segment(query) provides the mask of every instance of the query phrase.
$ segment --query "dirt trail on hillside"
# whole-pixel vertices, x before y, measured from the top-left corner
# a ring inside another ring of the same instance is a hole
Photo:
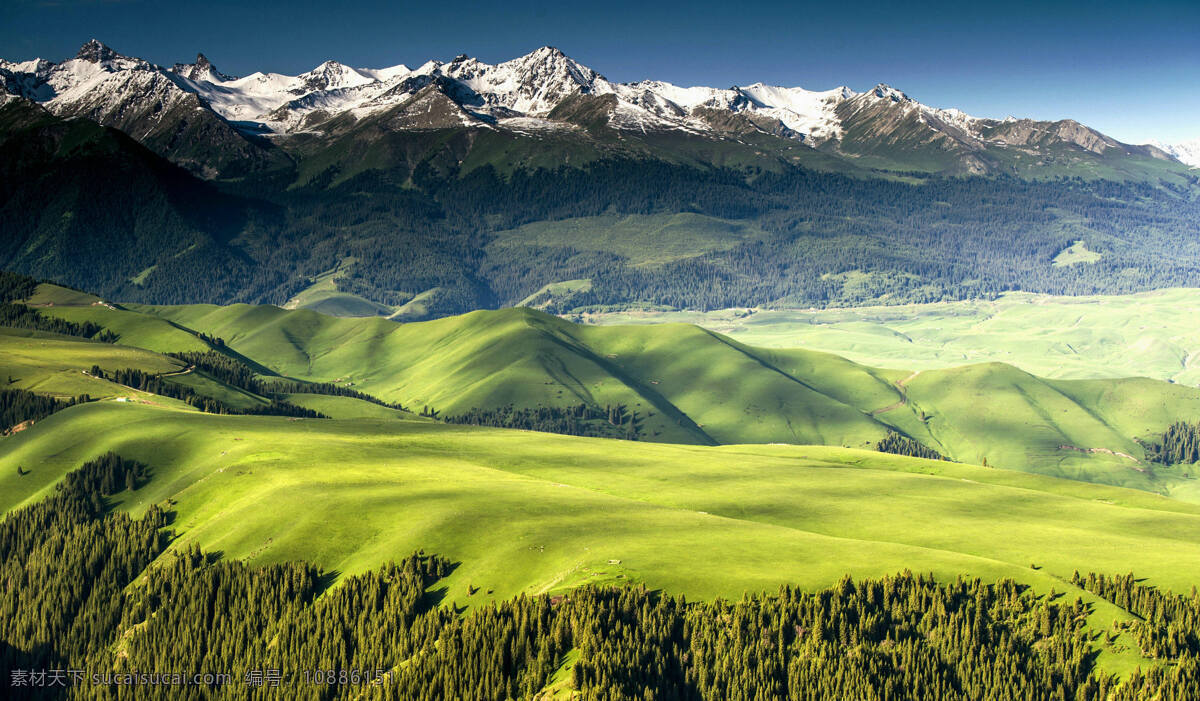
[[[1132,461],[1140,465],[1141,461],[1129,454],[1105,448],[1084,448],[1068,445],[1060,445],[1059,450],[1069,450],[1083,453],[1096,454],[1106,454],[1111,455]],[[1145,473],[1148,471],[1145,468],[1136,466],[1130,466],[1135,470]]]
[[[896,409],[906,405],[907,403],[906,389],[905,385],[919,375],[922,371],[918,370],[913,372],[908,376],[896,382],[896,386],[901,390],[902,397],[899,401],[887,406],[873,410],[868,414],[871,416],[876,416]]]

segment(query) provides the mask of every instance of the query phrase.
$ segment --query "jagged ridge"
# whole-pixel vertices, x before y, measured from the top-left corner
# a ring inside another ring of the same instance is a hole
[[[3,92],[38,102],[59,116],[83,116],[123,130],[163,154],[207,176],[227,170],[234,161],[249,169],[279,162],[261,136],[284,146],[294,135],[333,135],[370,116],[400,110],[388,123],[395,130],[466,127],[527,133],[530,129],[563,128],[566,103],[581,96],[608,97],[590,105],[589,126],[634,133],[679,132],[729,141],[754,133],[795,141],[835,154],[864,159],[870,166],[981,173],[1000,171],[1014,157],[1025,156],[1037,162],[1056,148],[1066,148],[1081,157],[1116,155],[1186,162],[1188,151],[1152,146],[1128,146],[1074,121],[1043,122],[1025,119],[986,119],[926,105],[885,84],[860,93],[843,86],[823,92],[756,84],[725,89],[682,87],[659,81],[615,83],[550,46],[493,66],[462,54],[449,62],[430,61],[413,70],[403,64],[381,69],[353,68],[331,60],[297,76],[256,72],[239,79],[222,73],[201,53],[194,63],[165,68],[118,53],[94,39],[83,46],[76,58],[58,64],[39,59],[17,63],[0,60]],[[196,133],[223,157],[179,153],[183,142],[196,142]]]

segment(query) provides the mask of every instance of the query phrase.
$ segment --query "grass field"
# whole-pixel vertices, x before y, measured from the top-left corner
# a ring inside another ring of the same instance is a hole
[[[333,419],[394,419],[421,420],[418,416],[410,412],[390,408],[358,398],[304,393],[283,394],[282,399],[292,404],[313,410]]]
[[[1130,295],[1063,297],[1010,292],[997,300],[824,310],[728,310],[712,312],[630,312],[587,315],[587,322],[601,324],[694,323],[755,346],[787,348],[800,347],[831,352],[873,366],[918,369],[941,368],[981,362],[1006,362],[1043,377],[1080,379],[1142,376],[1200,386],[1200,328],[1193,322],[1200,314],[1200,289],[1172,289]]]
[[[590,290],[592,285],[590,279],[580,279],[549,283],[519,302],[516,306],[543,309],[555,300],[568,297],[573,294]]]
[[[86,395],[96,398],[127,397],[152,397],[165,403],[175,403],[170,399],[149,395],[85,374],[95,364],[107,371],[136,368],[153,373],[175,372],[183,368],[182,362],[140,349],[103,343],[82,341],[76,338],[47,333],[0,327],[0,386],[28,390],[59,397]]]
[[[180,547],[193,542],[231,557],[262,563],[304,559],[344,575],[363,571],[417,549],[438,552],[462,564],[447,582],[449,601],[472,605],[525,592],[553,592],[590,582],[635,582],[694,597],[737,596],[791,582],[809,588],[828,586],[846,572],[865,578],[908,568],[951,579],[961,574],[1018,579],[1041,590],[1077,593],[1064,580],[1074,571],[1137,572],[1156,585],[1186,592],[1200,569],[1200,507],[1141,492],[1007,471],[829,447],[657,445],[387,419],[346,421],[224,416],[108,402],[70,408],[0,442],[0,511],[41,498],[66,471],[109,449],[151,465],[151,481],[119,505],[137,514],[154,504],[167,504]],[[1103,604],[1092,624],[1105,629],[1121,612]],[[1109,652],[1106,664],[1120,672],[1139,660]]]
[[[529,309],[485,311],[427,322],[399,324],[383,319],[334,318],[309,311],[250,305],[154,307],[131,306],[127,311],[99,307],[53,308],[46,313],[79,315],[118,327],[123,343],[164,350],[182,333],[189,344],[199,340],[181,329],[222,337],[232,350],[280,375],[317,381],[342,383],[417,411],[428,405],[450,416],[478,408],[624,404],[643,418],[642,439],[659,442],[702,444],[769,443],[814,444],[866,448],[896,429],[956,460],[1129,487],[1200,500],[1200,484],[1191,470],[1148,465],[1139,439],[1151,439],[1174,421],[1200,417],[1200,390],[1162,382],[1131,379],[1106,381],[1101,388],[1078,380],[1045,380],[1007,364],[987,363],[936,370],[883,370],[815,350],[758,348],[688,324],[614,326],[578,325]]]
[[[1081,264],[1094,263],[1102,258],[1101,254],[1088,249],[1085,241],[1075,241],[1068,247],[1055,256],[1052,263],[1054,266],[1059,267]]]
[[[508,248],[525,246],[542,247],[567,247],[579,250],[591,250],[607,252],[626,257],[633,265],[652,266],[713,251],[730,249],[746,240],[762,237],[764,233],[751,223],[723,219],[692,213],[597,216],[531,223],[512,230],[498,232],[490,247]]]
[[[352,317],[387,316],[394,313],[394,309],[359,296],[339,290],[337,280],[344,275],[358,262],[353,258],[346,258],[337,267],[314,278],[311,285],[287,301],[283,306],[287,309],[309,309],[336,316]]]

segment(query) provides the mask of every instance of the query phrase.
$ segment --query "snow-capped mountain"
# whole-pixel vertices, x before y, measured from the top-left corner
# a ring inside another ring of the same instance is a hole
[[[750,134],[777,137],[884,167],[903,167],[915,156],[923,169],[982,172],[1023,159],[1037,165],[1121,148],[1131,156],[1184,159],[1195,151],[1130,147],[1070,120],[1056,122],[980,119],[954,109],[934,109],[883,83],[862,93],[843,86],[821,92],[760,84],[731,88],[682,87],[659,81],[615,83],[550,46],[493,66],[463,55],[447,63],[432,60],[414,69],[401,65],[378,69],[354,68],[331,60],[297,76],[258,72],[238,78],[223,74],[201,53],[194,63],[165,68],[120,54],[93,39],[72,59],[58,63],[37,59],[18,63],[0,60],[0,92],[36,101],[58,116],[82,116],[122,130],[166,156],[204,172],[222,171],[228,164],[214,166],[209,150],[232,149],[236,158],[269,162],[265,138],[284,149],[292,135],[336,135],[377,116],[389,130],[420,130],[454,128],[506,130],[517,134],[602,127],[639,134],[682,132],[700,137],[739,141]],[[1059,146],[1074,150],[1066,154],[1054,152]],[[997,158],[997,148],[1010,156]]]
[[[175,63],[171,70],[174,73],[197,82],[203,81],[212,83],[225,82],[236,80],[234,76],[229,76],[218,71],[204,54],[200,53],[193,64],[187,64]]]
[[[202,79],[197,82],[143,60],[122,55],[93,39],[83,46],[75,58],[59,63],[39,59],[17,63],[0,60],[0,78],[7,93],[34,101],[60,117],[82,117],[119,129],[156,151],[205,175],[228,172],[228,168],[243,169],[253,164],[272,160],[270,156],[246,138],[221,115],[212,110],[209,99],[194,87],[213,84],[207,80],[227,78],[205,60],[186,66],[178,66],[183,72]]]
[[[1164,144],[1157,142],[1152,142],[1152,145],[1160,149],[1170,155],[1177,160],[1193,168],[1200,168],[1200,139],[1197,139],[1176,144]]]

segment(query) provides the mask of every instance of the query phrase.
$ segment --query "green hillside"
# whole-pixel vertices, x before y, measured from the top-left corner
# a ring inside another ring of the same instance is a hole
[[[1175,421],[1200,418],[1200,390],[1158,381],[1127,379],[1104,381],[1046,380],[1008,365],[992,363],[916,372],[878,369],[809,349],[758,349],[691,325],[676,324],[611,327],[579,325],[530,309],[484,311],[426,322],[400,324],[380,318],[334,318],[311,311],[247,305],[130,306],[122,311],[93,306],[45,308],[45,313],[94,320],[122,333],[120,343],[169,351],[173,343],[195,344],[199,333],[224,340],[225,348],[265,372],[316,382],[333,382],[415,410],[429,407],[448,417],[503,407],[623,406],[636,413],[641,441],[702,444],[771,443],[810,444],[870,448],[892,430],[910,436],[953,460],[1136,488],[1193,499],[1200,498],[1194,471],[1148,464],[1140,440],[1152,439]]]
[[[34,295],[42,315],[99,324],[120,336],[115,344],[16,328],[0,331],[0,373],[13,387],[59,396],[88,394],[100,400],[60,410],[0,439],[0,512],[42,501],[69,470],[110,451],[148,465],[136,490],[113,494],[115,508],[140,517],[156,506],[167,513],[175,553],[193,546],[256,566],[305,560],[338,582],[419,550],[447,557],[455,565],[438,590],[446,603],[478,609],[524,594],[559,594],[587,584],[639,585],[691,599],[736,598],[790,584],[812,592],[851,576],[877,577],[908,569],[951,582],[962,575],[1015,580],[1042,594],[1064,591],[1091,604],[1086,620],[1101,671],[1127,676],[1137,667],[1153,666],[1126,628],[1134,614],[1071,584],[1073,572],[1133,572],[1164,591],[1189,592],[1200,562],[1200,496],[1194,466],[1149,464],[1139,441],[1200,412],[1200,390],[1154,380],[1046,380],[1001,362],[917,371],[879,369],[813,350],[758,348],[689,324],[582,326],[539,311],[509,308],[404,325],[382,318],[335,318],[309,310],[247,305],[121,306],[43,284]],[[451,417],[488,407],[625,407],[638,415],[637,442],[448,424],[369,401],[370,396]],[[108,375],[130,367],[219,402],[218,411],[261,410],[274,398],[333,419],[203,413],[183,401],[138,391],[88,374],[96,364]],[[896,430],[959,462],[924,460],[866,450]],[[309,395],[308,390],[363,392],[357,396]],[[164,353],[191,350],[182,360]]]
[[[0,327],[0,379],[5,381],[4,387],[23,389],[54,396],[76,396],[85,394],[95,398],[144,396],[145,394],[88,375],[84,372],[97,365],[107,371],[133,367],[152,373],[174,372],[183,368],[183,363],[151,352],[131,347],[93,342],[42,332]]]
[[[110,449],[152,466],[150,483],[120,497],[120,508],[140,515],[152,504],[168,505],[181,549],[193,543],[256,564],[303,559],[346,577],[418,549],[440,553],[461,564],[447,583],[449,600],[475,605],[525,592],[554,592],[591,582],[636,583],[704,599],[772,589],[787,581],[810,589],[829,585],[846,573],[872,577],[908,568],[951,579],[965,572],[986,578],[1011,577],[1041,590],[1069,590],[1072,570],[1135,571],[1157,585],[1182,592],[1192,585],[1200,559],[1200,507],[1139,492],[978,467],[836,448],[768,446],[695,447],[647,444],[392,420],[335,421],[213,415],[131,404],[97,403],[67,409],[4,441],[0,470],[0,510],[39,500],[66,471]],[[1100,604],[1091,624],[1102,629],[1126,614]],[[1127,656],[1108,660],[1119,669],[1137,661]]]
[[[314,277],[310,285],[295,295],[282,306],[287,309],[310,309],[326,314],[345,317],[386,316],[391,315],[395,309],[369,300],[357,295],[343,291],[339,288],[338,281],[353,269],[357,262],[352,258],[343,261],[334,269]]]

